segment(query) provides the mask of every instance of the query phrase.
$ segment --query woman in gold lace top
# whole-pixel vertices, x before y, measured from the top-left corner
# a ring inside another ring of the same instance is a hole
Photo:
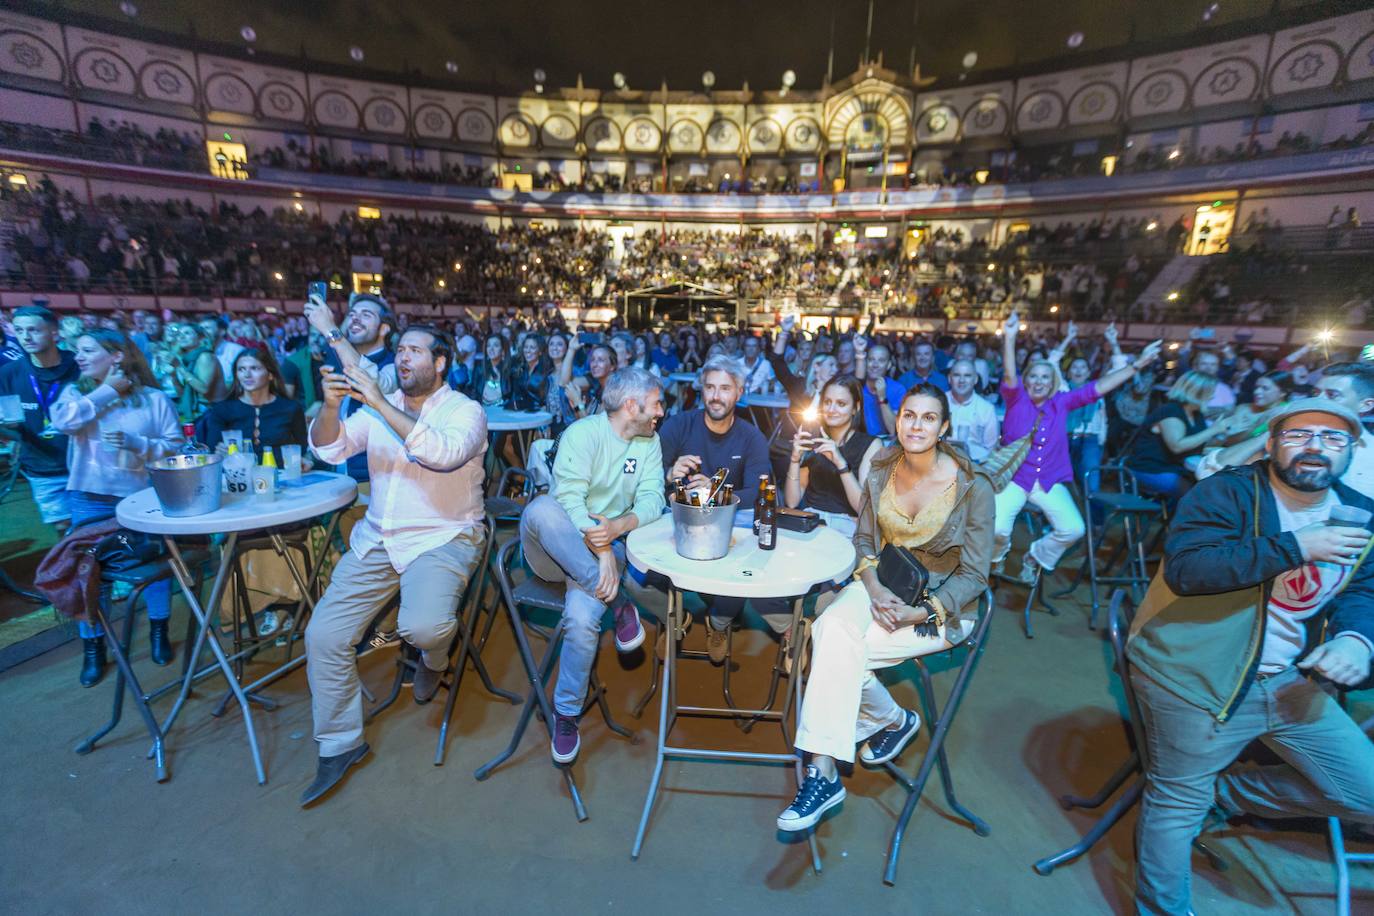
[[[793,802],[778,818],[779,830],[807,830],[845,797],[835,762],[854,760],[857,746],[862,763],[875,767],[894,759],[919,730],[919,714],[899,707],[873,672],[914,657],[940,651],[965,639],[974,624],[960,613],[972,607],[985,589],[993,549],[994,493],[992,484],[960,447],[945,443],[949,411],[945,393],[925,383],[905,393],[896,418],[897,445],[884,450],[874,460],[866,481],[854,544],[860,558],[855,579],[814,623],[811,673],[801,711],[796,747],[810,756],[805,778]],[[927,597],[916,606],[906,605],[877,579],[877,555],[886,543],[908,548],[930,572]],[[913,628],[933,618],[938,625],[936,635],[924,635]]]

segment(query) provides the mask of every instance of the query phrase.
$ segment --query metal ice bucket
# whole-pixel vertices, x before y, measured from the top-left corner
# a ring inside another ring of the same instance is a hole
[[[675,501],[671,503],[674,527],[674,542],[677,553],[684,558],[696,560],[709,560],[720,559],[728,553],[733,527],[734,518],[739,506],[739,497],[733,497],[730,505],[707,508],[700,508]]]
[[[189,517],[207,514],[219,510],[221,503],[221,468],[224,457],[214,454],[171,455],[146,464],[163,513],[169,517]]]

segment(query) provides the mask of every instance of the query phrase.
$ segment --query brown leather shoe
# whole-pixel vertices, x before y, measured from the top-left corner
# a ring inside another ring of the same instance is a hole
[[[729,629],[716,630],[712,625],[708,615],[706,623],[706,648],[710,662],[714,665],[719,666],[723,665],[727,658],[729,646]]]

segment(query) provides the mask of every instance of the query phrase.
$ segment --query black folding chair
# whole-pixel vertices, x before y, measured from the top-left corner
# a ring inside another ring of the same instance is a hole
[[[484,611],[483,592],[494,540],[494,522],[489,515],[485,521],[487,534],[481,555],[455,612],[457,630],[448,648],[449,672],[440,683],[447,692],[436,746],[434,766],[442,766],[445,760],[448,733],[455,703],[468,662],[472,664],[487,691],[513,704],[519,704],[521,699],[519,695],[495,685],[482,658],[480,647],[473,637],[475,626]],[[397,668],[391,691],[368,712],[369,721],[393,704],[398,698],[405,683],[412,682],[416,666],[420,663],[418,652],[402,641],[396,664]],[[495,616],[494,606],[490,615]]]
[[[1346,845],[1343,826],[1339,818],[1332,817],[1328,819],[1329,836],[1336,873],[1336,896],[1337,916],[1351,916],[1351,894],[1349,865],[1354,864],[1374,864],[1374,853],[1364,853],[1350,852]],[[1374,717],[1361,724],[1361,730],[1374,737]]]
[[[537,711],[551,740],[556,717],[545,686],[558,658],[562,637],[562,627],[545,628],[533,623],[522,613],[522,607],[562,613],[565,602],[565,585],[545,582],[532,574],[516,586],[510,575],[521,543],[518,536],[501,546],[492,569],[530,686],[522,711],[510,741],[502,752],[474,772],[477,780],[483,780],[515,753],[532,718]],[[610,731],[637,743],[637,737],[614,720],[606,700],[606,691],[597,674],[594,659],[582,714],[596,706]],[[588,815],[570,765],[553,764],[562,774],[569,791],[578,821],[586,821]],[[526,634],[531,633],[546,641],[546,647],[540,659],[536,662]]]
[[[1101,586],[1124,585],[1130,587],[1134,601],[1141,600],[1151,578],[1147,564],[1146,537],[1156,521],[1165,518],[1163,503],[1140,496],[1134,474],[1122,464],[1108,464],[1101,468],[1102,475],[1116,475],[1117,491],[1085,492],[1080,502],[1085,526],[1084,559],[1072,583],[1053,597],[1063,597],[1078,588],[1086,574],[1090,584],[1091,604],[1089,627],[1095,631],[1100,610]],[[1114,522],[1120,525],[1122,538],[1105,561],[1101,561],[1098,555]],[[1094,523],[1094,510],[1102,514],[1101,526]]]
[[[152,692],[144,691],[129,659],[137,606],[146,589],[155,583],[169,580],[173,576],[170,566],[161,557],[151,562],[122,571],[102,570],[99,598],[92,610],[104,634],[104,638],[118,669],[110,720],[96,732],[85,739],[73,749],[82,756],[93,751],[99,741],[112,731],[121,720],[126,689],[130,692],[153,742],[152,755],[155,762],[158,783],[168,780],[163,731],[149,704],[159,696],[181,686],[181,677]],[[125,617],[121,636],[115,637],[109,611],[111,589],[117,583],[132,587],[125,600]],[[188,567],[198,570],[195,588],[199,593],[210,554],[204,551],[186,551],[183,555]],[[188,614],[187,630],[183,643],[183,674],[190,664],[189,649],[194,638],[195,618]]]
[[[958,645],[939,653],[952,658],[956,652],[964,652],[964,657],[943,711],[939,709],[934,694],[932,677],[927,666],[929,656],[912,659],[919,673],[918,686],[926,722],[931,723],[931,740],[914,777],[908,777],[892,760],[883,767],[906,789],[908,796],[893,831],[883,881],[888,886],[895,884],[897,864],[906,829],[934,767],[938,765],[947,803],[961,817],[967,821],[979,837],[988,836],[991,828],[956,799],[945,747],[945,742],[986,645],[994,604],[992,592],[988,589],[979,599],[977,620],[968,637]]]
[[[1130,780],[1130,784],[1081,840],[1060,852],[1037,861],[1033,866],[1037,874],[1047,876],[1056,868],[1085,854],[1139,801],[1145,788],[1148,765],[1148,746],[1142,733],[1141,718],[1129,671],[1129,661],[1126,655],[1126,642],[1135,608],[1128,603],[1126,592],[1119,588],[1112,595],[1109,609],[1108,629],[1113,651],[1116,672],[1121,682],[1125,703],[1125,720],[1128,741],[1132,749],[1130,756],[1095,794],[1089,798],[1067,795],[1061,796],[1060,803],[1065,810],[1099,808]],[[1216,870],[1225,870],[1226,864],[1214,850],[1196,839],[1193,847],[1203,853]]]

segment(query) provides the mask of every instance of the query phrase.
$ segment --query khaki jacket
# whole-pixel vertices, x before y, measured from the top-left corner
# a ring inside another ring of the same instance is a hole
[[[962,447],[941,442],[937,447],[958,463],[955,501],[947,521],[934,538],[922,545],[898,545],[909,548],[930,573],[929,591],[950,615],[946,623],[946,637],[953,644],[963,640],[963,629],[959,624],[964,612],[971,609],[986,589],[993,550],[995,513],[993,486],[984,472],[970,460]],[[865,486],[853,543],[859,557],[877,557],[885,544],[877,520],[877,508],[882,493],[903,453],[899,446],[888,446],[875,456]]]

